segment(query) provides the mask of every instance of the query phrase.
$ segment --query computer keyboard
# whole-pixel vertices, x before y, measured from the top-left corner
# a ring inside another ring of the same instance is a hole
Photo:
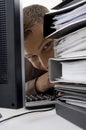
[[[25,107],[28,109],[35,109],[46,108],[55,107],[55,96],[50,94],[46,94],[48,93],[44,94],[38,94],[34,96],[33,95],[27,96],[26,97]]]

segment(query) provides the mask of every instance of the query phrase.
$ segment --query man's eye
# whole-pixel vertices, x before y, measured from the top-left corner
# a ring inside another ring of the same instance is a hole
[[[51,45],[51,42],[47,43],[43,48],[43,50],[44,50],[48,49]]]

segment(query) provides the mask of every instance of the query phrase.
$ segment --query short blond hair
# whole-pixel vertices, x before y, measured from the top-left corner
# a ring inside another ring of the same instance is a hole
[[[23,9],[24,17],[24,38],[26,38],[28,34],[29,34],[31,30],[30,31],[31,27],[33,27],[35,23],[41,23],[39,22],[43,23],[43,18],[45,14],[46,13],[50,11],[44,6],[36,4],[35,4],[33,5],[28,6]]]

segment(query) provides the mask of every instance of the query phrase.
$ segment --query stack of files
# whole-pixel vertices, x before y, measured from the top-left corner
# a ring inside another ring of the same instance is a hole
[[[86,130],[86,85],[84,84],[85,85],[81,84],[62,84],[58,85],[55,85],[57,92],[58,90],[58,95],[59,95],[57,100],[56,101],[55,108],[56,106],[56,113],[62,117],[68,120],[77,125],[85,130]]]
[[[55,103],[56,109],[56,113],[64,118],[65,118],[75,124],[84,129],[86,129],[86,0],[66,0],[55,7],[53,12],[52,12],[45,14],[44,19],[44,37],[47,38],[53,38],[55,39],[54,46],[54,53],[55,57],[49,59],[49,79],[51,83],[55,83],[55,88],[57,91],[57,95],[58,99],[56,99],[56,105]]]
[[[55,105],[56,111],[56,113],[62,117],[75,124],[84,129],[86,129],[86,57],[83,58],[79,57],[81,58],[67,59],[61,59],[53,58],[49,59],[49,73],[50,82],[55,83],[55,88],[57,92],[56,98],[57,97]]]
[[[86,111],[86,57],[77,57],[79,58],[75,57],[77,58],[72,59],[74,58],[69,59],[67,58],[68,59],[64,58],[66,59],[50,58],[49,61],[49,78],[51,83],[55,83],[56,84],[55,87],[58,92],[59,94],[60,92],[58,100],[66,105],[66,104],[71,106],[71,105],[82,108],[83,109]],[[60,111],[58,111],[58,107],[56,107],[56,109],[59,115],[59,112],[62,112]],[[64,117],[64,114],[63,115]]]
[[[57,38],[55,37],[59,38],[69,33],[75,31],[73,30],[77,30],[77,25],[79,22],[80,26],[84,26],[83,24],[85,24],[86,27],[86,20],[85,22],[86,18],[86,0],[81,0],[74,4],[63,8],[58,9],[54,11],[48,12],[50,13],[45,14],[44,19],[44,37],[47,38]],[[82,25],[81,24],[82,22]]]

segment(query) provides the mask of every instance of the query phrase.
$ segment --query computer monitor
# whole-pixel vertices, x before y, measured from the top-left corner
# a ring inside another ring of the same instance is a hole
[[[23,41],[23,17],[22,19],[23,13],[23,9],[21,5],[22,0],[0,0],[0,107],[7,108],[22,108],[24,105],[24,68],[24,58]]]

